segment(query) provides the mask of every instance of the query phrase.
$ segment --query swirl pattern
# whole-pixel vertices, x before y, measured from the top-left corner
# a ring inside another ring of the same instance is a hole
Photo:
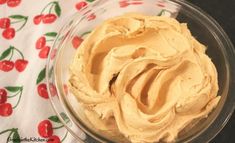
[[[220,99],[217,95],[218,89],[218,82],[216,69],[210,58],[205,53],[206,47],[195,39],[187,28],[187,24],[181,23],[172,18],[153,16],[148,16],[139,14],[131,13],[109,19],[96,28],[84,41],[77,51],[75,58],[71,66],[71,75],[69,81],[69,85],[72,92],[82,105],[87,118],[95,128],[104,131],[109,131],[116,130],[126,137],[132,142],[153,142],[158,141],[173,142],[177,137],[179,132],[194,121],[206,117],[216,106]]]

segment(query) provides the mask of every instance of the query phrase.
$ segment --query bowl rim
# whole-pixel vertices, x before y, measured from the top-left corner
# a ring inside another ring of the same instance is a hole
[[[222,44],[225,45],[226,49],[225,54],[231,55],[227,57],[228,64],[225,65],[228,70],[228,74],[231,78],[229,80],[229,87],[227,95],[230,95],[232,102],[230,102],[231,107],[228,108],[230,109],[225,109],[226,101],[228,100],[227,98],[220,112],[216,118],[211,123],[208,128],[205,129],[201,132],[195,135],[191,139],[184,141],[187,142],[191,141],[196,142],[200,142],[205,140],[209,142],[212,139],[221,131],[226,124],[230,118],[235,108],[235,95],[232,99],[232,95],[235,94],[235,89],[234,91],[231,87],[235,84],[235,77],[234,79],[235,71],[235,67],[232,63],[231,61],[235,62],[235,52],[234,47],[231,41],[228,37],[227,35],[220,25],[208,14],[202,10],[200,8],[189,2],[181,0],[167,0],[167,1],[176,3],[180,5],[181,6],[183,6],[191,8],[194,13],[198,14],[197,16],[200,21],[205,24],[205,21],[202,21],[200,18],[207,20],[214,31],[215,35]],[[55,49],[56,43],[59,38],[60,34],[69,23],[68,21],[59,31],[55,41],[54,42],[49,54],[47,61],[46,68],[46,73],[47,89],[50,89],[50,76],[49,78],[50,70],[50,63],[51,61],[50,56],[52,53],[53,49]],[[48,90],[51,105],[58,117],[64,125],[65,127],[78,141],[83,142],[74,132],[63,120],[63,119],[60,114],[57,110],[55,105],[53,102],[52,98],[53,98],[52,94],[50,90]],[[213,133],[210,133],[207,137],[203,136],[204,132],[208,132],[209,128],[214,128]],[[99,0],[90,5],[90,7],[92,7],[99,3]],[[55,82],[56,86],[56,90],[61,91],[59,90],[58,89],[57,82]],[[96,139],[98,139],[96,137],[88,133],[88,134]],[[58,56],[58,54],[56,54],[55,61],[57,60]],[[59,92],[59,95],[60,101],[62,100]],[[220,41],[226,41],[226,44],[225,44]],[[79,15],[75,13],[73,17]],[[210,127],[214,124],[216,124],[216,126]],[[219,116],[221,116],[219,121],[218,121]],[[96,7],[97,10],[100,7]],[[223,113],[223,116],[219,114]],[[84,128],[81,129],[84,131]],[[58,53],[60,49],[61,48],[59,48]],[[77,128],[81,128],[80,126]],[[234,59],[230,58],[233,57]],[[72,121],[74,121],[73,118]]]

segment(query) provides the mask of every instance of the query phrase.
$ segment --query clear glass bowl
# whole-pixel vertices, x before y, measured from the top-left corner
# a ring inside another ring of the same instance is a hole
[[[72,41],[75,36],[85,37],[85,35],[104,20],[114,16],[120,15],[127,12],[138,12],[150,15],[157,15],[160,13],[175,17],[178,21],[188,23],[188,26],[192,33],[197,39],[208,47],[207,53],[217,68],[219,81],[219,95],[222,97],[217,107],[207,118],[203,120],[189,131],[180,134],[176,142],[208,142],[224,127],[233,112],[235,103],[235,90],[233,89],[235,86],[235,54],[233,45],[223,30],[217,23],[217,22],[199,8],[185,1],[174,0],[170,1],[154,0],[106,0],[97,0],[91,5],[82,9],[77,13],[71,17],[67,18],[67,22],[60,31],[54,44],[47,62],[46,73],[47,81],[47,85],[51,102],[54,110],[69,132],[80,142],[115,142],[101,136],[96,132],[91,131],[88,126],[84,124],[76,114],[78,112],[79,106],[76,99],[68,90],[66,86],[69,76],[69,66],[74,56],[76,50],[73,47]],[[131,5],[119,1],[125,1],[133,3]],[[53,57],[56,52],[56,56],[54,59]]]

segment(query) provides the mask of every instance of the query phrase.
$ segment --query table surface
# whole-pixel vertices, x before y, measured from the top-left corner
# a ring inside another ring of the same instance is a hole
[[[235,1],[233,0],[188,0],[192,3],[198,6],[203,10],[209,14],[221,25],[228,35],[235,46],[235,14],[234,16],[235,11],[234,6],[235,8]],[[227,124],[224,128],[211,142],[212,143],[234,143],[235,141],[235,134],[234,136],[235,129],[235,113],[234,113]]]

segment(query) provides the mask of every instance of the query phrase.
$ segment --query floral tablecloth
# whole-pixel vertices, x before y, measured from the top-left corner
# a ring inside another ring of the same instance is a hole
[[[64,143],[76,142],[74,138],[68,132],[53,111],[48,98],[45,77],[45,66],[47,57],[58,31],[61,27],[63,19],[81,10],[81,8],[95,1],[93,0],[26,0],[0,0],[0,84],[0,143],[7,142],[5,143],[36,142],[46,142],[55,143],[66,142]],[[124,8],[132,4],[137,5],[142,3],[141,0],[120,0],[120,7]],[[77,46],[81,41],[75,39],[73,45]],[[164,6],[164,3],[159,3],[159,6]],[[96,17],[93,15],[90,20],[94,19]]]

